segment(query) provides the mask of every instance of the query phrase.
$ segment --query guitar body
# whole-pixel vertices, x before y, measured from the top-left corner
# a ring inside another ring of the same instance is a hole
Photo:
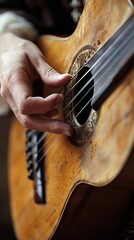
[[[130,170],[130,177],[121,178],[122,184],[117,184],[119,192],[116,190],[109,191],[107,185],[112,187],[112,180],[115,188],[115,179],[124,167],[133,148],[134,141],[134,70],[132,67],[121,83],[100,108],[98,121],[92,137],[84,147],[78,147],[72,144],[67,137],[54,134],[47,134],[45,147],[47,152],[46,159],[46,195],[47,201],[45,205],[38,205],[34,203],[33,194],[33,183],[27,177],[25,157],[25,138],[24,129],[16,119],[13,120],[10,134],[9,151],[9,178],[10,200],[13,222],[18,239],[23,240],[46,240],[52,238],[60,240],[67,239],[88,239],[86,234],[91,233],[91,239],[101,239],[101,237],[94,237],[93,230],[97,231],[102,224],[100,216],[98,219],[101,223],[96,222],[89,217],[93,215],[93,208],[96,208],[100,202],[102,207],[106,207],[104,200],[107,202],[106,198],[113,199],[114,207],[116,205],[120,212],[115,212],[115,221],[123,216],[125,208],[129,202],[130,192],[128,194],[120,193],[119,187],[123,188],[123,182],[125,187],[133,190],[132,175]],[[66,38],[62,38],[51,36],[42,36],[39,40],[39,46],[50,65],[60,72],[68,72],[75,57],[81,49],[88,45],[91,50],[92,54],[98,51],[125,22],[133,12],[132,6],[126,1],[118,0],[113,0],[105,1],[89,0],[86,5],[75,32],[70,36]],[[66,224],[67,232],[62,226],[56,238],[54,234],[58,226],[62,225],[62,218]],[[83,199],[89,199],[91,191],[96,193],[92,195],[89,208]],[[105,214],[101,213],[105,219],[110,211],[104,210]],[[59,111],[59,117],[63,118],[62,107]],[[106,220],[103,227],[109,229]],[[92,225],[98,223],[97,229]],[[111,209],[111,201],[107,208]],[[80,220],[75,220],[76,227],[74,221],[75,216]],[[65,208],[67,208],[69,213],[68,217]],[[64,215],[68,218],[66,222]],[[47,150],[51,147],[51,152]],[[107,193],[108,191],[108,195],[102,198]],[[80,206],[86,209],[82,210]],[[71,209],[71,214],[68,210]],[[92,229],[90,232],[90,225]]]

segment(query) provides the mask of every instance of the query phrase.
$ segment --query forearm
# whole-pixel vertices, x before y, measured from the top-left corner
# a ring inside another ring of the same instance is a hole
[[[36,29],[32,23],[16,13],[9,11],[5,11],[0,13],[0,43],[1,41],[0,47],[0,51],[6,51],[4,50],[6,47],[8,41],[8,43],[11,42],[6,40],[9,38],[10,38],[10,33],[12,33],[19,37],[32,41],[36,41],[35,40],[38,35],[38,33]],[[0,116],[3,115],[7,114],[9,112],[9,108],[7,103],[0,97]],[[0,79],[0,92],[1,90],[1,77]]]
[[[33,41],[37,38],[38,34],[38,32],[37,30],[32,23],[23,17],[19,15],[16,13],[9,11],[7,11],[0,14],[0,34],[3,34],[7,32],[11,32],[15,34],[17,36]]]

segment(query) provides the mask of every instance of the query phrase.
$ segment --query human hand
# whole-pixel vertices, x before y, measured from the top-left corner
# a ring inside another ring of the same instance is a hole
[[[71,128],[69,125],[58,119],[53,119],[47,114],[53,112],[57,104],[58,104],[62,101],[63,97],[60,93],[54,93],[45,98],[39,96],[35,97],[32,94],[32,84],[38,74],[42,80],[44,84],[45,84],[51,87],[59,87],[65,85],[70,79],[70,74],[60,74],[50,67],[46,62],[43,55],[36,45],[28,40],[22,39],[18,37],[11,33],[4,33],[0,38],[0,68],[1,94],[6,100],[10,106],[12,110],[22,125],[26,128],[31,130],[46,131],[46,132],[59,133],[69,136],[71,135]]]

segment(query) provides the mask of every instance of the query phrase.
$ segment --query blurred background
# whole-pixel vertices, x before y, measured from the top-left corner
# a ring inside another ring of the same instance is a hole
[[[0,240],[16,240],[13,229],[12,224],[11,216],[10,211],[10,205],[9,207],[10,202],[8,188],[8,176],[7,172],[8,168],[7,161],[8,155],[8,136],[12,118],[12,114],[10,111],[10,113],[3,115],[5,116],[0,116]]]
[[[0,240],[17,240],[14,233],[13,228],[10,209],[10,199],[8,185],[8,139],[11,125],[13,117],[13,113],[9,112],[3,116],[0,115]],[[123,240],[130,239],[134,240],[134,209],[132,212],[132,205],[134,201],[133,191],[134,187],[134,183],[133,179],[134,173],[134,148],[130,157],[131,160],[128,161],[125,168],[120,174],[114,182],[108,185],[111,185],[114,191],[118,190],[121,194],[121,197],[123,194],[123,201],[120,202],[120,205],[124,206],[123,203],[126,206],[122,212],[122,216],[124,216],[122,223],[123,222],[121,229],[119,227],[119,234],[123,235],[122,234],[122,227],[125,227],[124,226],[124,221],[130,223],[128,219],[131,219],[131,215],[129,218],[129,215],[133,214],[132,219],[132,227],[129,223],[130,227],[131,233],[132,238],[121,238],[121,240]],[[125,174],[126,178],[126,185],[122,187],[122,181],[124,178],[124,173],[126,172],[129,174]],[[105,194],[103,194],[103,190],[106,194],[107,192],[109,193],[108,187],[107,186],[103,188],[102,194],[105,199]],[[110,197],[109,203],[111,202],[114,206],[116,202],[116,198],[115,196],[115,201],[113,204],[113,199],[114,195],[111,199]],[[119,238],[114,239],[112,240],[120,240]],[[113,215],[116,215],[116,209]],[[101,207],[103,202],[100,202]],[[114,225],[117,225],[114,220]],[[117,206],[117,210],[119,208],[118,204]],[[129,196],[133,196],[130,198],[129,200]],[[107,220],[110,222],[110,219]],[[93,216],[95,215],[93,212]],[[97,219],[98,217],[96,213]],[[1,104],[0,107],[1,109]]]

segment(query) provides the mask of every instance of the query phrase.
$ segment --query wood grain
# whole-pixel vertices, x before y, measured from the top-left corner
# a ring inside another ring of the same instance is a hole
[[[13,221],[18,239],[23,240],[45,240],[50,239],[59,223],[67,203],[70,198],[73,191],[79,183],[87,183],[90,185],[101,187],[109,183],[117,176],[124,166],[132,149],[134,142],[134,69],[132,69],[116,90],[103,105],[101,109],[98,123],[94,133],[92,139],[86,147],[82,148],[78,148],[72,145],[66,137],[60,135],[50,134],[47,135],[46,149],[52,148],[47,153],[46,161],[47,195],[47,204],[39,206],[34,203],[33,196],[33,187],[31,182],[27,178],[25,158],[25,149],[24,128],[14,119],[10,135],[9,164],[9,179],[10,197]],[[96,52],[107,41],[128,18],[132,14],[133,10],[130,6],[127,1],[117,0],[101,1],[91,0],[87,3],[75,32],[70,36],[65,38],[61,38],[53,36],[42,36],[39,40],[38,44],[47,60],[54,68],[60,72],[68,72],[71,64],[75,56],[79,49],[86,45],[92,45],[96,47]],[[58,117],[62,117],[61,113]]]

